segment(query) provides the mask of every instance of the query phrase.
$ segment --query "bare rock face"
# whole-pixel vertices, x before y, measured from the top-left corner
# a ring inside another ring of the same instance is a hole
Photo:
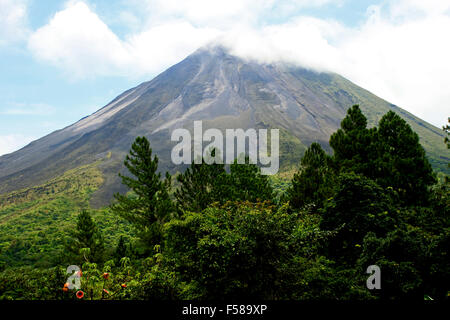
[[[153,79],[127,91],[93,114],[63,129],[59,130],[31,143],[20,150],[0,157],[0,194],[42,183],[73,168],[102,159],[99,166],[105,177],[105,182],[93,199],[94,206],[108,203],[113,193],[122,189],[116,173],[123,170],[123,160],[136,136],[145,135],[150,140],[153,151],[159,156],[161,170],[177,171],[181,169],[170,162],[170,151],[176,143],[169,140],[172,130],[183,127],[192,130],[193,120],[203,120],[204,128],[277,128],[281,130],[280,157],[281,165],[294,164],[299,161],[303,151],[311,142],[318,141],[329,151],[328,138],[339,126],[348,108],[358,103],[372,126],[389,110],[399,113],[419,135],[434,166],[445,168],[447,159],[442,158],[446,151],[441,130],[366,91],[337,74],[321,73],[283,64],[262,65],[230,55],[221,47],[200,49]]]

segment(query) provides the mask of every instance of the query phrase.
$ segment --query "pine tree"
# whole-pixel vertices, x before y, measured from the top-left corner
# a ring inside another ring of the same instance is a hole
[[[255,164],[250,164],[248,155],[245,159],[245,163],[239,164],[236,159],[233,164],[230,165],[230,173],[228,177],[228,200],[241,201],[258,202],[260,201],[273,200],[274,192],[267,175],[261,175],[261,169]]]
[[[125,240],[126,239],[122,236],[120,236],[118,243],[113,255],[116,265],[119,265],[119,263],[122,258],[127,256],[128,252]]]
[[[75,231],[72,232],[71,238],[66,245],[66,252],[68,255],[69,263],[76,264],[81,264],[87,261],[91,262],[100,263],[104,261],[105,253],[104,241],[101,234],[91,216],[87,210],[83,210],[77,217],[77,225]],[[80,250],[84,248],[89,248],[90,250],[88,257],[80,254]]]
[[[336,170],[338,171],[354,172],[366,175],[370,175],[372,168],[371,162],[373,158],[373,138],[377,128],[367,129],[367,120],[361,111],[358,105],[354,105],[348,110],[347,115],[341,122],[341,128],[330,137],[330,145],[333,150],[333,164]]]
[[[381,187],[391,187],[398,191],[404,202],[410,205],[423,203],[427,200],[429,193],[429,187],[436,182],[435,175],[429,162],[426,156],[426,152],[420,144],[418,135],[411,128],[400,116],[390,110],[380,121],[376,137],[376,145],[377,155],[376,160],[373,166],[378,170],[371,176]]]
[[[230,173],[226,173],[224,164],[208,164],[203,160],[201,164],[192,163],[188,169],[177,177],[180,187],[175,192],[175,196],[179,209],[187,211],[200,212],[214,202],[224,203],[227,201],[244,201],[255,202],[273,199],[273,189],[267,176],[261,174],[260,168],[255,165],[249,163],[249,158],[246,156],[244,164],[238,164],[236,159],[230,166]],[[211,155],[213,158],[215,150],[212,150]]]
[[[226,173],[224,164],[215,163],[207,164],[203,158],[201,164],[195,164],[193,160],[191,165],[185,172],[178,175],[176,180],[180,183],[180,187],[175,191],[174,195],[176,199],[178,209],[181,211],[188,211],[199,212],[206,208],[210,204],[217,201],[222,201],[224,194],[224,181]],[[216,151],[214,148],[211,152],[211,156],[214,157]]]
[[[308,204],[314,204],[320,207],[323,201],[330,194],[332,185],[332,173],[329,166],[330,158],[318,143],[312,143],[301,160],[301,169],[294,175],[291,186],[287,191],[287,200],[289,200],[291,208],[299,209]]]
[[[341,128],[330,137],[330,145],[333,149],[333,166],[337,173],[346,172],[352,172],[363,175],[371,179],[384,188],[391,187],[399,192],[402,203],[410,205],[420,204],[427,200],[429,193],[428,188],[435,183],[435,177],[425,152],[419,141],[419,137],[401,117],[392,111],[387,112],[381,119],[378,128],[366,129],[367,121],[358,106],[356,105],[349,109],[347,115],[341,123]]]
[[[152,157],[152,152],[149,141],[144,137],[137,137],[125,159],[124,164],[132,176],[127,176],[119,174],[124,185],[131,189],[132,193],[130,196],[118,194],[113,195],[116,201],[111,207],[112,211],[132,223],[138,232],[139,236],[148,249],[161,242],[161,232],[162,224],[170,219],[174,211],[173,204],[170,198],[169,193],[171,182],[171,177],[167,172],[164,180],[161,179],[161,174],[157,173],[158,165],[158,156]]]

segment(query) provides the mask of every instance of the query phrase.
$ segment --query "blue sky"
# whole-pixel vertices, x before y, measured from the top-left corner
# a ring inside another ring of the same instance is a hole
[[[35,139],[68,125],[97,110],[124,91],[152,78],[196,49],[211,42],[219,42],[228,47],[234,54],[266,62],[285,60],[320,71],[331,71],[339,73],[383,98],[404,108],[437,126],[442,126],[449,115],[450,93],[450,45],[448,39],[450,28],[450,1],[429,0],[360,1],[352,0],[233,0],[226,1],[202,0],[177,1],[173,0],[94,0],[76,1],[0,0],[0,155],[14,151]]]

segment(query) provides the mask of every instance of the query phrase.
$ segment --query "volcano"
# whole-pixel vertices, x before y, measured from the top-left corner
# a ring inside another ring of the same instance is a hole
[[[104,179],[103,183],[92,197],[92,205],[99,206],[109,203],[114,192],[123,191],[117,173],[124,171],[123,160],[136,136],[145,136],[150,140],[152,149],[160,159],[160,170],[174,172],[181,169],[170,162],[171,150],[176,143],[170,140],[171,132],[176,128],[192,129],[194,120],[202,120],[204,128],[276,128],[280,130],[280,164],[282,169],[298,164],[305,149],[313,142],[319,142],[327,151],[331,151],[328,144],[329,137],[339,126],[349,107],[358,103],[368,119],[369,126],[374,126],[385,113],[392,110],[405,119],[418,134],[433,166],[445,171],[449,159],[442,156],[447,152],[441,130],[334,73],[317,72],[283,63],[263,64],[233,56],[221,47],[209,47],[200,49],[151,80],[126,91],[98,111],[65,128],[61,129],[31,143],[18,151],[0,157],[0,195],[41,184],[70,170],[87,164],[97,163]]]

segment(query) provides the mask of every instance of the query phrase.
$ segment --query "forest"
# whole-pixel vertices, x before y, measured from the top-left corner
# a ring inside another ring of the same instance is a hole
[[[124,161],[128,174],[120,175],[123,184],[131,190],[125,194],[116,194],[110,207],[99,210],[90,209],[81,196],[90,194],[93,184],[81,191],[67,187],[73,194],[73,202],[65,203],[60,199],[45,208],[45,215],[56,219],[76,209],[73,220],[64,220],[65,229],[42,232],[32,246],[13,251],[0,244],[0,300],[232,300],[247,299],[278,300],[364,300],[448,300],[450,296],[450,182],[447,174],[434,172],[417,135],[399,115],[391,111],[383,116],[377,126],[369,128],[365,117],[357,104],[349,109],[338,130],[331,135],[329,142],[333,152],[328,155],[319,143],[311,143],[288,183],[261,174],[261,168],[252,163],[226,165],[222,164],[193,163],[186,171],[173,176],[158,171],[158,157],[152,154],[151,143],[144,137],[137,137]],[[367,268],[376,265],[381,271],[381,287],[369,290]],[[85,168],[82,172],[86,179],[99,180],[100,175],[91,168]],[[27,250],[37,257],[29,261],[20,258]],[[446,144],[450,150],[449,126],[445,126]],[[14,232],[25,232],[24,226],[18,225]],[[51,241],[38,243],[58,232]],[[52,188],[43,189],[46,195],[52,194]]]

